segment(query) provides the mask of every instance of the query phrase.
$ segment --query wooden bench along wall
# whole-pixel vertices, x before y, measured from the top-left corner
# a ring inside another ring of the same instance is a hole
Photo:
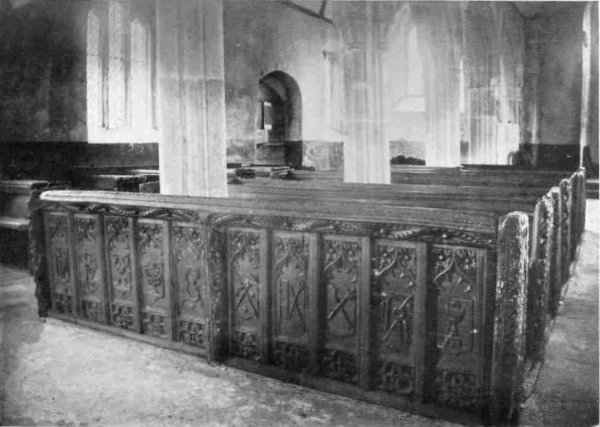
[[[30,227],[30,215],[31,211],[36,209],[36,204],[38,203],[41,192],[51,189],[56,189],[67,188],[66,183],[62,182],[51,182],[39,180],[0,180],[0,242],[3,250],[9,251],[11,256],[16,261],[25,261],[29,258],[27,254],[29,243],[27,233]]]
[[[520,403],[527,364],[542,360],[548,316],[563,283],[564,263],[570,261],[573,251],[565,251],[561,242],[568,227],[576,234],[580,226],[563,226],[581,217],[578,184],[554,189],[531,206],[532,222],[525,213],[478,210],[387,203],[322,200],[311,204],[300,198],[204,199],[121,193],[83,192],[52,192],[44,194],[36,226],[36,275],[40,312],[112,332],[201,355],[236,366],[334,392],[441,417],[465,421],[495,420],[509,417]],[[534,235],[530,246],[530,221]]]

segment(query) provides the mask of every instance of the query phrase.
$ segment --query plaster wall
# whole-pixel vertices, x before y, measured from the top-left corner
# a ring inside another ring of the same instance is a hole
[[[580,2],[567,4],[560,2],[546,5],[546,13],[540,36],[541,48],[539,88],[539,108],[540,112],[539,143],[546,145],[556,145],[579,144],[581,104],[582,58],[582,51],[583,35],[582,24],[584,3]]]
[[[71,166],[133,166],[154,167],[158,165],[157,143],[137,144],[122,143],[100,144],[87,144],[86,57],[86,34],[87,16],[92,1],[36,0],[14,8],[5,2],[0,9],[0,177],[13,178],[69,179]]]
[[[299,86],[302,102],[302,119],[301,140],[340,142],[340,135],[331,132],[330,126],[324,118],[327,103],[325,89],[326,63],[323,52],[328,45],[335,42],[331,23],[304,13],[277,2],[247,1],[224,1],[224,33],[226,112],[228,151],[228,161],[254,161],[255,145],[267,139],[266,131],[257,130],[256,117],[260,79],[272,71],[282,71],[292,77]]]
[[[85,30],[87,2],[40,0],[16,9],[6,6],[0,15],[0,142],[63,141],[84,141],[86,137],[86,93]]]

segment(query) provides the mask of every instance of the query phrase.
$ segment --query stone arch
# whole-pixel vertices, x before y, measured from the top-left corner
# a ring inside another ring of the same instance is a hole
[[[286,143],[292,141],[301,141],[302,137],[302,99],[299,87],[295,79],[285,72],[279,71],[273,71],[263,76],[259,81],[259,101],[264,102],[271,102],[273,124],[269,134],[269,142],[278,143]]]

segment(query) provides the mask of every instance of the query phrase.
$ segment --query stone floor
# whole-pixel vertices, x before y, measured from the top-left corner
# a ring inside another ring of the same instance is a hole
[[[455,425],[300,387],[221,366],[213,366],[195,357],[90,330],[52,319],[43,322],[37,317],[32,279],[21,269],[0,264],[0,425],[71,425],[75,426],[146,425],[255,426],[448,426]],[[598,222],[599,202],[589,199],[587,231],[548,346],[547,360],[534,390],[523,408],[519,424],[537,426],[589,426],[598,424]]]

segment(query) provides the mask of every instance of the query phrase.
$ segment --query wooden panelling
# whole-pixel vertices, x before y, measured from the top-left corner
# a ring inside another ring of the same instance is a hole
[[[140,289],[142,328],[142,333],[166,339],[173,339],[174,332],[171,305],[171,287],[169,259],[168,232],[168,224],[162,221],[140,219],[137,223],[136,235],[138,260],[139,265],[138,270]]]
[[[176,339],[186,344],[198,347],[206,347],[208,343],[209,313],[208,286],[208,274],[206,260],[206,237],[204,228],[193,224],[185,223],[173,223],[172,229],[173,265],[173,288],[175,292],[176,330]]]
[[[311,243],[316,237],[301,233],[291,233],[277,231],[273,232],[272,282],[271,295],[271,338],[270,361],[273,365],[295,372],[307,372],[310,366],[311,356],[311,340],[314,336],[310,330],[316,324],[312,321],[316,315],[316,287],[314,282],[309,282],[311,270],[315,254],[311,252]]]
[[[242,228],[230,228],[227,235],[228,239],[228,265],[230,297],[230,351],[232,355],[250,360],[266,362],[266,351],[267,339],[265,328],[267,317],[266,303],[268,290],[267,285],[267,271],[266,231]]]
[[[110,323],[114,326],[121,328],[141,332],[141,326],[139,316],[138,285],[135,247],[133,237],[134,237],[133,218],[114,216],[105,216],[105,232],[104,236],[106,251],[106,265],[109,286],[108,290],[110,310]]]
[[[484,251],[471,248],[442,245],[433,245],[431,252],[431,293],[436,299],[435,329],[428,333],[435,336],[438,355],[435,370],[435,384],[431,385],[437,403],[474,411],[479,408],[482,383],[480,371],[482,359],[481,331],[483,327],[483,306],[485,287],[484,283],[486,260]]]
[[[324,235],[323,240],[323,257],[321,274],[325,308],[325,317],[324,328],[322,332],[323,342],[320,351],[319,374],[328,378],[352,384],[359,384],[360,357],[359,350],[361,345],[360,341],[361,317],[359,312],[361,291],[361,285],[368,285],[368,281],[364,284],[363,279],[365,263],[363,260],[368,249],[368,239],[343,236]]]
[[[76,247],[77,280],[79,287],[80,294],[81,316],[88,320],[103,323],[108,323],[106,286],[104,269],[105,265],[102,238],[103,234],[101,228],[102,224],[98,215],[74,214],[74,224]]]
[[[56,312],[75,316],[77,313],[78,297],[77,292],[78,288],[75,283],[74,270],[74,262],[72,236],[70,224],[71,220],[70,215],[66,213],[53,213],[45,213],[45,221],[47,257],[50,287],[51,292],[52,308]]]
[[[516,212],[498,218],[496,211],[457,211],[449,208],[377,202],[376,198],[358,202],[345,193],[339,201],[325,198],[309,204],[282,191],[284,199],[210,199],[68,191],[43,194],[41,212],[32,223],[43,223],[43,230],[31,233],[35,240],[45,234],[45,241],[34,244],[37,259],[46,259],[47,271],[39,264],[35,272],[41,308],[45,307],[44,295],[50,294],[52,314],[196,354],[236,366],[342,394],[430,414],[468,414],[480,420],[489,414],[493,422],[511,416],[521,398],[525,362],[542,361],[546,316],[555,314],[572,251],[564,248],[578,228],[569,224],[581,215],[577,202],[572,209],[568,182],[550,191],[530,213]],[[534,219],[531,243],[529,238],[530,216]]]
[[[380,390],[404,396],[422,395],[424,364],[424,337],[426,284],[424,270],[418,267],[426,261],[426,244],[384,240],[375,241],[372,260],[373,282],[371,297],[372,335],[372,352],[375,356],[371,359],[371,387]]]

